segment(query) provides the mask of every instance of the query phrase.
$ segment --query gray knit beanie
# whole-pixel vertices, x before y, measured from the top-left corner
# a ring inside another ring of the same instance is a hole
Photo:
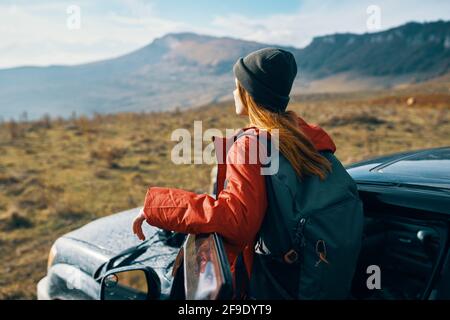
[[[289,52],[285,50],[276,48],[265,48],[251,53],[244,58],[240,58],[233,67],[234,74],[242,86],[252,97],[258,104],[267,109],[274,112],[282,112],[286,110],[289,100],[289,95],[294,81],[297,74],[297,65],[294,56]]]

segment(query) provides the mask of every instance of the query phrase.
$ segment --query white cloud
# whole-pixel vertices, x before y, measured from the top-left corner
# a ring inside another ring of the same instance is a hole
[[[397,26],[410,21],[432,21],[440,19],[450,19],[450,1],[436,0],[430,0],[425,2],[405,0],[347,1],[338,1],[324,0],[320,1],[312,0],[304,0],[299,11],[288,14],[276,14],[263,18],[254,18],[237,14],[215,17],[212,22],[213,29],[211,32],[215,34],[228,35],[239,38],[283,45],[290,45],[298,47],[304,47],[316,36],[341,32],[368,33],[367,24],[368,15],[366,11],[369,6],[375,4],[381,8],[381,29],[386,29]]]
[[[288,14],[274,14],[261,18],[250,17],[238,13],[209,17],[210,21],[199,27],[195,27],[184,22],[161,18],[156,13],[152,0],[108,0],[109,6],[99,6],[88,0],[62,1],[49,0],[37,2],[15,0],[13,5],[0,4],[0,68],[21,65],[75,64],[113,57],[130,52],[149,43],[155,38],[171,32],[190,31],[213,35],[228,36],[267,43],[303,47],[307,45],[314,36],[329,34],[337,32],[367,32],[366,22],[367,16],[366,10],[369,5],[376,4],[381,8],[381,28],[386,29],[413,20],[419,21],[443,19],[450,19],[450,1],[438,0],[419,1],[403,0],[363,0],[359,1],[343,0],[338,3],[333,0],[302,0],[299,11]],[[81,30],[68,30],[66,23],[67,17],[66,8],[72,4],[78,4],[81,8]]]
[[[124,15],[119,12],[109,11],[100,15],[94,12],[92,5],[87,2],[81,2],[81,30],[69,30],[66,23],[68,16],[66,12],[68,3],[49,3],[38,5],[33,4],[8,6],[0,4],[0,36],[2,40],[0,44],[0,68],[23,65],[76,64],[115,56],[129,52],[149,43],[153,39],[170,32],[185,30],[187,26],[183,23],[159,18],[152,13],[152,8],[141,1],[127,0],[131,14]]]

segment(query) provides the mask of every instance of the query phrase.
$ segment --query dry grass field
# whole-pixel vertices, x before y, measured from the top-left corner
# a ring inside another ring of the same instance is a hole
[[[172,131],[177,128],[186,128],[192,131],[194,120],[203,120],[203,130],[210,128],[239,128],[246,124],[245,120],[234,115],[232,103],[228,102],[190,110],[155,113],[100,115],[91,118],[55,119],[46,118],[32,122],[6,122],[0,125],[0,299],[35,299],[35,287],[38,280],[45,275],[47,254],[53,241],[65,233],[97,218],[142,205],[146,190],[150,186],[168,186],[182,188],[197,192],[208,192],[211,166],[205,165],[174,165],[170,159],[171,150],[176,142],[169,141]],[[295,98],[289,107],[309,122],[320,124],[334,138],[337,145],[337,156],[345,164],[375,156],[400,151],[450,145],[450,92],[416,91],[413,105],[405,103],[412,93],[404,91],[385,91],[376,93],[313,95]]]

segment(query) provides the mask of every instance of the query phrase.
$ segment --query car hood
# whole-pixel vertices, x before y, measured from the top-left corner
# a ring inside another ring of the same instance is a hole
[[[96,246],[101,251],[111,255],[116,254],[125,249],[136,245],[142,242],[132,233],[132,222],[133,220],[139,212],[140,208],[125,211],[95,220],[65,235],[64,238],[68,238],[92,245]],[[151,236],[155,230],[155,229],[144,223],[143,230],[147,236]]]
[[[75,266],[84,272],[91,275],[105,262],[122,251],[129,248],[137,245],[142,242],[133,234],[131,228],[133,219],[138,213],[141,208],[136,208],[99,219],[88,224],[63,236],[56,241],[55,246],[57,253],[53,264],[61,263]],[[171,273],[172,265],[180,248],[171,247],[158,240],[156,233],[158,229],[149,225],[144,222],[143,230],[151,245],[147,251],[141,256],[136,261],[154,269],[161,279],[162,292],[167,291],[171,284]]]

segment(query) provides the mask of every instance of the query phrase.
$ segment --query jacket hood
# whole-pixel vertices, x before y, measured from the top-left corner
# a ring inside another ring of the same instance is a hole
[[[298,122],[299,126],[304,133],[311,141],[315,147],[319,151],[330,151],[334,154],[336,150],[336,146],[334,142],[327,132],[319,126],[315,124],[310,124],[308,123],[300,117],[298,117]],[[258,128],[254,127],[249,127],[237,130],[233,136],[227,137],[218,137],[216,136],[212,137],[215,147],[215,151],[217,160],[219,164],[224,164],[228,150],[231,146],[235,140],[236,136],[243,131],[254,130],[255,134],[258,134]]]
[[[310,124],[308,123],[300,117],[298,117],[298,122],[300,127],[305,134],[313,143],[318,151],[324,151],[328,150],[335,153],[336,149],[336,146],[334,142],[327,132],[319,126],[314,124]]]

